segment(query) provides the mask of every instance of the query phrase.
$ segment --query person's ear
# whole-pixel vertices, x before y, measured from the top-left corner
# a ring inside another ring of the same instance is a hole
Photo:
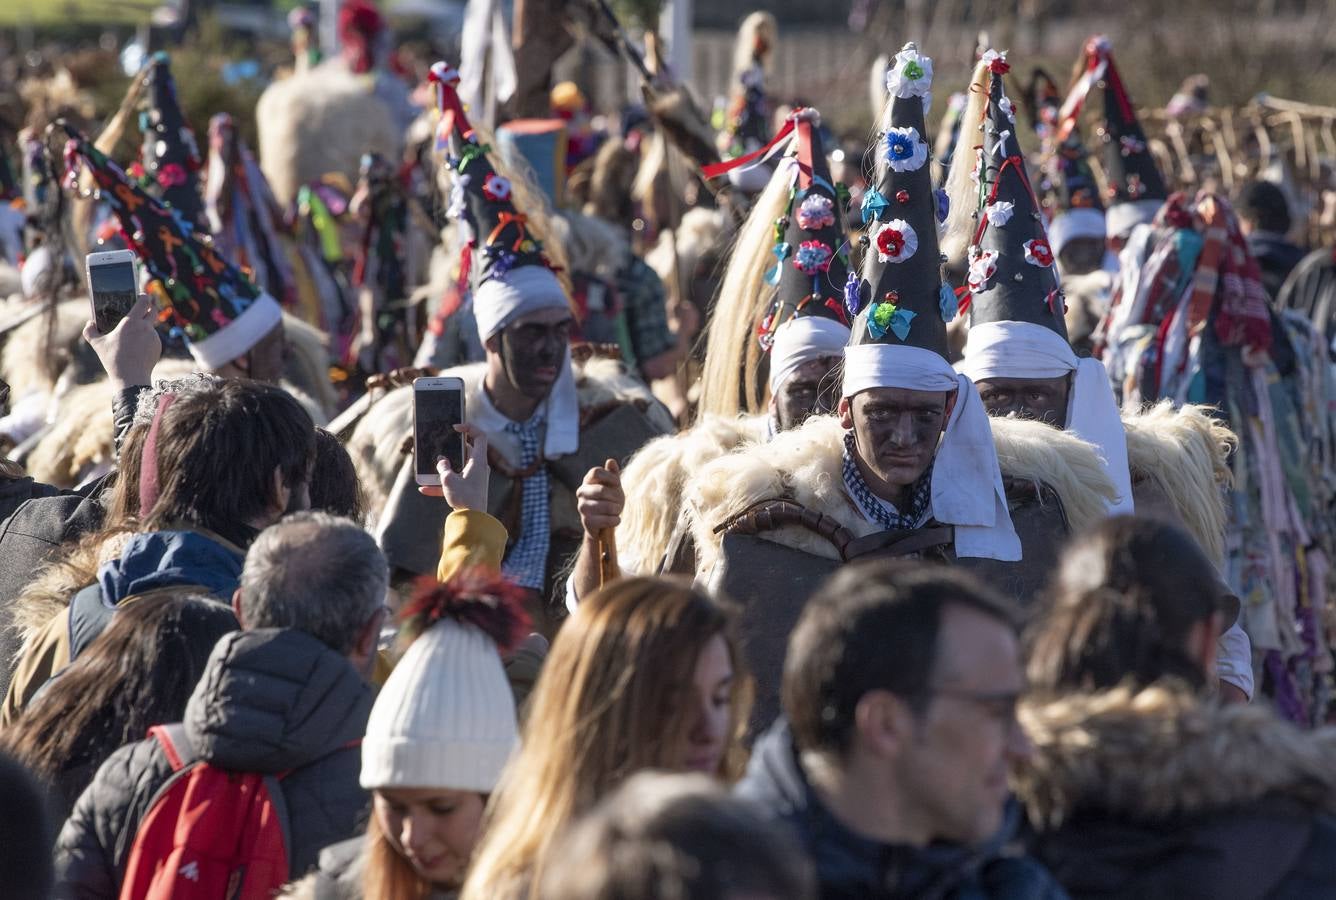
[[[891,758],[897,755],[911,738],[914,716],[908,704],[901,698],[885,690],[872,690],[863,695],[855,706],[854,723],[858,741],[867,751],[880,758]]]
[[[485,350],[498,355],[501,351],[501,340],[500,331],[485,340],[483,343]]]
[[[852,411],[852,403],[851,399],[842,397],[838,404],[837,410],[841,426],[847,430],[852,429],[854,425]]]
[[[1222,618],[1220,612],[1214,611],[1205,619],[1194,624],[1188,632],[1188,650],[1191,659],[1197,662],[1207,679],[1212,681],[1216,676],[1218,638],[1221,632]]]
[[[286,483],[280,466],[275,466],[273,473],[273,489],[271,495],[271,507],[276,517],[280,517],[288,508],[291,498],[292,490]]]
[[[231,600],[231,607],[240,629],[245,631],[246,625],[243,615],[242,608],[242,589],[239,585],[234,591]]]

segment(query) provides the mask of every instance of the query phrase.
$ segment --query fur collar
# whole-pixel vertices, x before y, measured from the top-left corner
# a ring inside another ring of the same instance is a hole
[[[875,531],[844,492],[842,472],[842,443],[844,430],[833,415],[810,418],[801,428],[778,435],[772,441],[729,454],[703,467],[685,491],[697,552],[698,572],[706,572],[713,566],[721,540],[713,528],[760,500],[787,499],[834,518],[859,537]],[[991,419],[992,429],[1003,478],[1046,485],[1059,495],[1073,531],[1078,531],[1100,519],[1116,494],[1094,447],[1074,436],[1038,422],[1009,419]],[[802,528],[783,528],[767,536],[786,546],[829,559],[838,558],[834,548],[824,539]]]
[[[1327,811],[1336,811],[1336,728],[1306,732],[1278,718],[1270,709],[1258,706],[1217,706],[1176,688],[1154,687],[1135,692],[1126,688],[1023,704],[1020,719],[1036,750],[1013,775],[1013,786],[1038,828],[1053,829],[1082,808],[1141,821],[1162,820],[1235,808],[1278,795]]]

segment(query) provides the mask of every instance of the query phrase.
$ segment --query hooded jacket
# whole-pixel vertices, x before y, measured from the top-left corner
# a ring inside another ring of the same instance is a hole
[[[1336,898],[1336,765],[1336,731],[1303,732],[1263,707],[1215,706],[1173,688],[1153,687],[1137,692],[1127,689],[1075,695],[1022,707],[1021,720],[1036,749],[1028,762],[1014,774],[1014,783],[1035,831],[1031,850],[1075,898]]]
[[[1066,896],[1043,868],[1025,856],[1009,855],[1004,851],[1012,836],[1016,817],[1011,815],[998,836],[976,849],[938,843],[925,848],[884,844],[853,833],[824,807],[803,772],[787,722],[782,719],[756,744],[746,775],[736,788],[738,794],[755,802],[773,816],[789,824],[816,866],[820,900],[890,900],[895,897],[922,900],[983,900],[990,897],[1011,900],[1060,900]]]
[[[357,745],[365,729],[373,698],[372,688],[343,656],[305,633],[288,629],[260,629],[229,634],[219,641],[186,708],[183,722],[192,757],[226,770],[267,774],[288,773],[280,782],[288,813],[290,836],[288,851],[291,877],[300,877],[315,865],[321,848],[356,835],[365,817],[368,797],[359,785],[360,751]],[[171,767],[159,743],[152,739],[125,746],[108,758],[76,804],[56,843],[57,896],[77,898],[116,897],[138,826],[158,791],[171,776]]]
[[[0,715],[0,725],[11,722],[51,677],[61,671],[107,627],[118,605],[127,599],[160,590],[189,586],[218,599],[229,599],[237,586],[245,552],[216,535],[200,531],[158,531],[131,536],[120,556],[100,566],[96,583],[76,592],[67,609],[55,617],[25,648],[17,663]]]

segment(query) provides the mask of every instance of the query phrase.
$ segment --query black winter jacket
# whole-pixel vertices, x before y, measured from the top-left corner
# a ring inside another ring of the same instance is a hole
[[[1065,900],[1066,895],[1040,864],[1025,856],[1004,854],[1017,817],[1013,816],[1001,834],[984,846],[975,848],[936,844],[925,848],[882,844],[851,832],[823,806],[804,775],[786,720],[780,719],[755,746],[748,771],[735,790],[793,828],[815,865],[821,900],[909,900],[1004,900]]]
[[[226,770],[272,774],[290,772],[280,781],[290,821],[290,874],[295,880],[315,866],[320,849],[358,834],[365,822],[369,796],[359,787],[360,751],[356,745],[364,733],[373,698],[372,688],[343,657],[307,634],[291,630],[264,629],[230,634],[219,641],[186,708],[183,724],[194,756]],[[172,770],[157,740],[146,740],[121,748],[103,764],[61,831],[56,848],[58,898],[115,898],[140,820]]]

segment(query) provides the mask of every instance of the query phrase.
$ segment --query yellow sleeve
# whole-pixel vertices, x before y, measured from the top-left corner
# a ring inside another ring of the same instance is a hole
[[[437,573],[438,580],[444,582],[465,566],[479,565],[499,569],[508,537],[507,531],[500,521],[485,512],[470,510],[459,510],[450,513],[446,520],[443,531],[443,545]]]
[[[35,637],[28,649],[20,658],[14,673],[0,713],[0,727],[7,728],[13,724],[38,691],[53,675],[66,667],[70,661],[69,624],[69,609],[62,609]]]

